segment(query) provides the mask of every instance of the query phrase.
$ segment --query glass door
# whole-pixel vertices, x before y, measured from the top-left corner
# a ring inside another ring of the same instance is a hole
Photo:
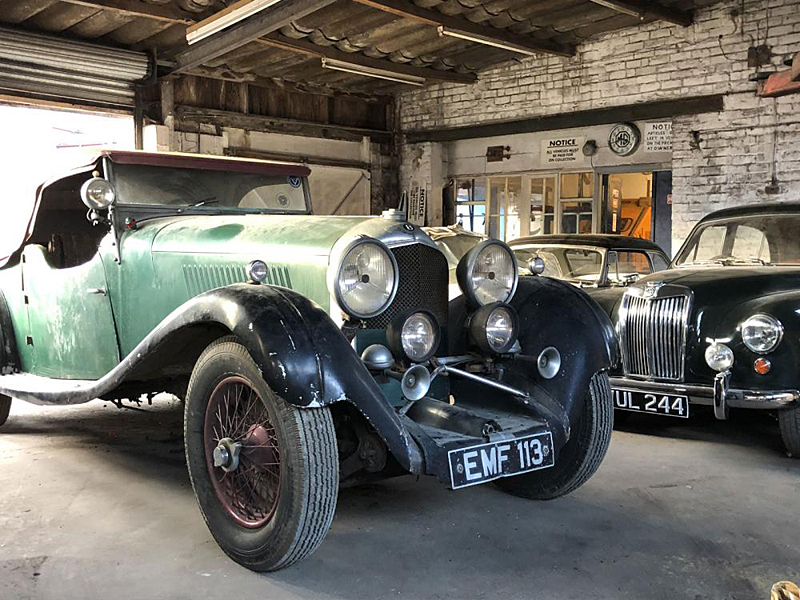
[[[530,181],[530,214],[528,231],[523,235],[537,235],[554,233],[555,223],[556,189],[557,175],[546,175],[544,176],[531,176]]]
[[[559,201],[557,206],[556,219],[560,227],[557,233],[592,233],[594,229],[594,177],[592,172],[584,172],[582,173],[569,173],[561,174],[560,179]]]
[[[522,176],[513,176],[509,177],[489,177],[489,229],[488,233],[490,237],[506,241],[521,237],[521,221],[520,217],[522,196]]]
[[[459,179],[457,184],[456,205],[456,223],[465,229],[477,233],[486,234],[486,178],[470,178],[468,179]]]

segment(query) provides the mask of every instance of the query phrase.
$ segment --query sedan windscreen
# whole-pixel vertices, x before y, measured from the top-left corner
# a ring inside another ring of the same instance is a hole
[[[569,246],[544,246],[526,245],[526,246],[512,246],[519,265],[527,265],[532,258],[539,257],[544,261],[545,267],[543,275],[577,283],[592,284],[598,283],[602,274],[603,260],[603,252],[598,249]]]
[[[307,213],[305,190],[302,178],[282,175],[265,175],[223,171],[165,167],[144,165],[115,164],[113,174],[119,204],[150,205],[184,207],[235,208],[261,212],[266,211]]]
[[[796,235],[800,227],[800,215],[784,214],[786,215],[753,215],[712,222],[701,226],[696,229],[675,261],[676,266],[771,264],[781,264],[794,265],[800,264],[800,238]]]

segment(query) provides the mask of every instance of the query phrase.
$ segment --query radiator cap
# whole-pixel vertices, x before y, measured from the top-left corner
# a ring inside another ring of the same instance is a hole
[[[404,222],[407,221],[407,216],[405,211],[396,209],[388,209],[381,212],[381,217],[385,219]]]

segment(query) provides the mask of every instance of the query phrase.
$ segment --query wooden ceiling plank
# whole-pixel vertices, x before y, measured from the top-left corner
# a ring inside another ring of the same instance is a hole
[[[259,39],[259,42],[279,48],[293,51],[316,57],[342,61],[370,68],[428,79],[461,83],[474,83],[477,79],[477,75],[470,73],[463,73],[420,67],[367,57],[360,53],[352,53],[344,52],[332,47],[323,47],[303,39],[291,39],[279,34],[271,34],[265,38]]]
[[[685,27],[690,26],[693,22],[693,17],[692,13],[678,9],[665,6],[655,2],[644,2],[640,0],[589,0],[592,2],[610,9],[628,14],[632,16],[645,17],[649,16],[678,25]]]
[[[492,41],[512,47],[518,47],[526,49],[532,52],[552,54],[569,57],[575,55],[575,48],[549,41],[539,40],[526,36],[516,34],[510,31],[475,23],[464,18],[447,15],[434,10],[422,8],[407,0],[354,0],[364,5],[433,26],[440,26],[475,36],[476,39],[483,39],[488,42]]]
[[[176,23],[191,24],[203,17],[205,13],[194,14],[177,8],[171,5],[146,3],[139,0],[61,0],[68,3],[93,8],[110,10],[127,14],[132,16]]]
[[[276,4],[260,13],[232,26],[220,33],[194,44],[187,50],[176,56],[177,67],[172,73],[179,73],[200,65],[275,31],[297,19],[310,14],[334,2],[336,0],[294,0],[293,2]]]

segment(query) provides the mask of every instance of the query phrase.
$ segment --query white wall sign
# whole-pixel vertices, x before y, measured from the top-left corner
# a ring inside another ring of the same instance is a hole
[[[420,226],[424,226],[427,210],[427,191],[425,187],[417,186],[413,186],[409,195],[408,218],[410,222]]]
[[[644,151],[652,153],[665,152],[672,152],[672,122],[653,122],[645,124],[644,133]]]
[[[566,136],[568,137],[546,139],[541,141],[541,162],[543,166],[557,166],[572,165],[578,163],[583,163],[585,159],[582,150],[585,141],[585,137],[580,137]]]

